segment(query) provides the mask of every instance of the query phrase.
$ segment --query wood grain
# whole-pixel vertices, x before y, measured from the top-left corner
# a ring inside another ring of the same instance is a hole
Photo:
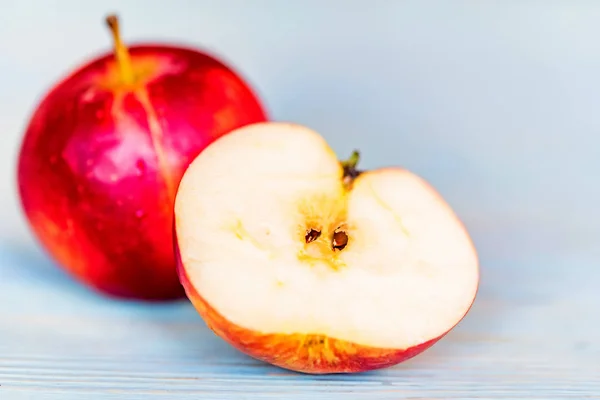
[[[365,374],[316,377],[296,374],[263,364],[238,353],[212,334],[187,302],[164,304],[123,303],[99,297],[77,284],[53,266],[38,249],[14,245],[0,246],[0,317],[0,399],[146,399],[151,398],[238,399],[327,399],[342,398],[417,399],[600,399],[600,269],[594,251],[570,251],[558,245],[542,253],[526,252],[533,246],[520,236],[502,244],[517,251],[505,253],[486,242],[480,244],[482,256],[482,284],[476,303],[466,319],[450,334],[427,352],[397,367]]]

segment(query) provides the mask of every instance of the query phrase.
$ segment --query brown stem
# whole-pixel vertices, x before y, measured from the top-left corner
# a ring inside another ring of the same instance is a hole
[[[130,55],[127,46],[123,43],[120,32],[119,20],[117,15],[113,14],[107,16],[105,20],[112,34],[114,47],[114,52],[121,75],[122,82],[126,84],[132,84],[134,81],[134,74]]]

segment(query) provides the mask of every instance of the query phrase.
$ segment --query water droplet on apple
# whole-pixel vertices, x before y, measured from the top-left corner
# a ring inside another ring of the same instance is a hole
[[[145,216],[145,212],[142,210],[140,209],[135,212],[135,214],[136,218],[140,219],[144,217]]]

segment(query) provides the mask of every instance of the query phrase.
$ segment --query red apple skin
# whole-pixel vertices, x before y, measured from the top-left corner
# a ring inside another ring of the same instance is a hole
[[[85,284],[101,293],[115,297],[148,300],[178,299],[185,295],[177,275],[172,243],[173,203],[178,184],[187,165],[212,141],[238,127],[266,120],[267,116],[257,96],[241,77],[215,58],[190,48],[151,44],[134,46],[129,49],[135,82],[124,85],[119,77],[119,67],[112,53],[100,56],[73,72],[49,91],[35,110],[25,132],[18,159],[17,176],[21,204],[29,224],[38,240],[56,262]]]
[[[446,335],[450,330],[436,338],[406,349],[390,349],[365,346],[321,335],[289,334],[266,334],[241,327],[229,321],[211,306],[197,291],[190,282],[182,262],[176,241],[174,246],[177,260],[179,277],[189,299],[209,328],[219,337],[241,352],[253,358],[287,370],[309,374],[326,374],[355,373],[391,367],[416,356],[432,346]]]

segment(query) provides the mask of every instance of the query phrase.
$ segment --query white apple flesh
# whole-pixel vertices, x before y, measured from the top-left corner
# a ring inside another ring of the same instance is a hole
[[[180,277],[188,296],[204,319],[217,335],[248,355],[287,369],[309,373],[357,372],[391,366],[414,356],[432,345],[454,327],[467,313],[475,299],[479,280],[477,255],[468,233],[453,211],[437,192],[421,178],[402,168],[383,168],[351,175],[354,166],[345,169],[322,136],[307,127],[287,123],[267,122],[243,127],[215,141],[192,162],[181,180],[175,203],[175,231]]]

